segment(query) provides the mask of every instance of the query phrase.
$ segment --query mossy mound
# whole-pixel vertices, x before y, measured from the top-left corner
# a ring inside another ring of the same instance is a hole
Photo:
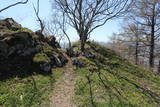
[[[160,77],[159,75],[155,73],[133,64],[127,60],[121,57],[111,50],[106,47],[93,42],[89,42],[86,46],[86,52],[90,52],[92,55],[92,57],[88,57],[87,58],[88,54],[82,54],[81,59],[86,63],[84,67],[78,68],[80,67],[77,67],[76,71],[77,80],[75,86],[76,84],[75,93],[75,102],[77,106],[84,107],[158,107],[160,104]],[[94,67],[94,69],[90,68]]]

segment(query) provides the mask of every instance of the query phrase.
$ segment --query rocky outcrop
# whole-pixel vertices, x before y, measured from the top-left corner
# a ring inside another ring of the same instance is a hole
[[[34,73],[33,72],[45,74],[51,73],[52,69],[56,67],[61,67],[65,65],[67,61],[67,59],[62,53],[59,48],[59,45],[54,37],[50,37],[50,39],[46,38],[45,38],[44,34],[42,37],[40,34],[35,33],[30,30],[26,28],[23,28],[17,23],[12,19],[8,18],[9,19],[0,20],[0,79],[3,79],[14,76],[24,76],[30,74]]]
[[[18,56],[25,56],[30,55],[32,54],[40,51],[40,46],[39,48],[38,40],[36,40],[32,34],[28,32],[15,32],[17,33],[5,34],[1,36],[0,37],[0,42],[1,46],[0,47],[0,57],[8,58],[8,57],[13,55]]]

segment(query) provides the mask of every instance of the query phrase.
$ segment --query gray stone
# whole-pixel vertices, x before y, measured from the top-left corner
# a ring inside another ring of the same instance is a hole
[[[73,59],[72,61],[73,65],[76,65],[78,67],[84,67],[85,66],[85,62],[83,60],[79,59],[75,58],[77,59]]]
[[[68,61],[68,59],[63,55],[58,56],[58,57],[60,60],[63,67]]]
[[[77,52],[71,48],[72,49],[69,48],[65,51],[67,51],[66,54],[71,57],[77,57],[81,54]]]
[[[62,66],[61,60],[57,57],[59,56],[54,56],[55,60],[55,64],[59,67],[63,67]]]
[[[85,52],[81,54],[87,58],[92,58],[96,57],[92,54],[93,53],[89,51],[85,51]]]
[[[49,63],[45,62],[46,63],[40,64],[41,70],[47,72],[51,72],[51,65]]]

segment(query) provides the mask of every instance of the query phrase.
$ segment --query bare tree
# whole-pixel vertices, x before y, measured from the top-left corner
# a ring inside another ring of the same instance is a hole
[[[66,37],[68,41],[69,49],[71,48],[71,43],[69,35],[67,33],[67,29],[68,27],[66,23],[67,23],[67,20],[65,16],[64,15],[63,13],[61,18],[61,15],[58,15],[62,13],[54,12],[52,16],[53,18],[48,22],[49,23],[45,25],[47,25],[45,29],[45,33],[48,35],[52,35],[58,37],[59,39],[59,44],[60,42],[60,41],[64,39]]]
[[[15,6],[21,4],[25,4],[30,0],[27,0],[23,1],[17,2],[8,6],[3,8],[4,9],[0,9],[0,13],[1,12]]]
[[[69,36],[66,31],[66,25],[67,27],[66,23],[66,19],[64,13],[63,16],[62,23],[60,22],[58,22],[60,28],[65,36],[67,37],[69,45],[69,49],[71,49],[71,42]]]
[[[159,6],[159,0],[134,0],[133,6],[132,4],[130,11],[130,15],[129,13],[130,17],[129,18],[133,20],[135,22],[144,26],[145,26],[145,28],[143,32],[146,37],[148,38],[149,42],[149,64],[152,69],[154,66],[155,50],[155,42],[160,35],[158,34],[160,34],[159,30],[160,32],[160,12],[158,4]]]
[[[146,51],[147,46],[146,45],[148,42],[144,35],[143,34],[143,29],[144,29],[142,25],[137,23],[132,22],[128,22],[125,20],[126,21],[122,23],[126,23],[122,26],[121,32],[117,33],[119,34],[114,34],[112,37],[112,39],[110,45],[115,48],[115,51],[117,51],[121,54],[120,55],[132,61],[137,65],[141,64],[142,65],[142,61],[143,62],[147,62],[143,60],[148,58],[148,54],[145,54],[149,52]],[[145,63],[143,65],[144,66],[146,66]]]
[[[89,38],[90,33],[96,29],[97,28],[104,25],[107,21],[119,16],[127,9],[129,5],[132,0],[54,0],[55,2],[53,3],[57,6],[57,10],[59,10],[63,12],[65,16],[69,19],[70,23],[67,24],[71,25],[71,26],[76,29],[78,35],[79,35],[81,43],[81,51],[84,51],[85,44],[86,42]]]
[[[138,65],[139,59],[139,48],[140,36],[139,38],[140,34],[139,28],[138,24],[133,24],[135,23],[128,25],[128,31],[132,33],[132,35],[134,38],[132,42],[134,42],[135,46],[135,64]]]
[[[37,0],[37,10],[33,4],[34,11],[36,15],[38,21],[40,25],[40,29],[41,27],[40,31],[41,35],[43,33],[45,26],[39,15],[39,9],[40,11],[39,7],[40,9],[40,3],[39,5],[40,1],[41,0]]]

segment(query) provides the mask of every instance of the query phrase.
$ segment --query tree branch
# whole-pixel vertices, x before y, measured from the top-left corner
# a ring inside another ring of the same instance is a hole
[[[21,1],[22,2],[17,2],[6,7],[2,9],[0,9],[0,13],[1,12],[10,8],[17,5],[21,4],[25,4],[29,1],[27,0],[23,2]]]

